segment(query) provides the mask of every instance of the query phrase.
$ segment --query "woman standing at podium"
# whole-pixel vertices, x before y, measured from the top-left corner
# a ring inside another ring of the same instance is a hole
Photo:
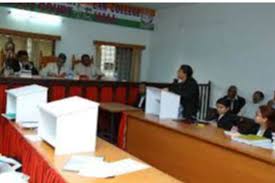
[[[198,111],[199,107],[199,87],[197,82],[193,77],[193,70],[191,66],[187,65],[181,65],[177,73],[177,79],[175,79],[169,90],[170,91],[181,96],[181,100],[182,114],[183,117],[189,119],[196,119],[196,115]]]

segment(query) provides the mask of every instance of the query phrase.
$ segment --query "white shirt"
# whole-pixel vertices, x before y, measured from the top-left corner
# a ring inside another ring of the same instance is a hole
[[[46,67],[42,69],[41,74],[41,75],[45,77],[49,76],[54,75],[58,76],[63,74],[67,74],[67,71],[65,67],[66,66],[62,66],[59,73],[58,72],[58,67],[56,63],[48,63]]]
[[[260,101],[259,103],[255,104],[251,101],[248,102],[244,108],[240,111],[239,115],[250,118],[250,119],[254,119],[256,115],[257,110],[258,110],[261,105],[265,105],[266,103],[266,101],[264,100]]]
[[[257,133],[258,136],[263,136],[266,130],[266,128],[264,128],[260,127]]]
[[[74,74],[80,76],[80,75],[84,75],[88,77],[90,78],[88,79],[97,79],[97,77],[103,75],[101,71],[93,64],[89,65],[91,66],[86,66],[81,63],[80,63],[76,65],[75,64],[74,70]]]

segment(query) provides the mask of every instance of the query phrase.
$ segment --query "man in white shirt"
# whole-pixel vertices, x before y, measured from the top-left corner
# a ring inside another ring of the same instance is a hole
[[[64,53],[60,53],[59,55],[56,63],[48,63],[46,67],[42,69],[41,74],[44,77],[58,77],[65,78],[67,74],[67,69],[65,68],[66,56]]]
[[[243,117],[247,117],[251,119],[254,119],[256,115],[256,113],[261,105],[266,105],[266,101],[264,99],[264,93],[261,91],[255,91],[252,96],[252,102],[249,102],[247,106],[246,106],[241,110],[240,115],[245,116]]]
[[[74,73],[75,75],[80,77],[84,77],[88,79],[95,80],[101,79],[101,78],[103,75],[103,73],[94,65],[93,60],[93,56],[91,59],[89,55],[85,54],[81,56],[81,63],[75,65],[74,69]]]

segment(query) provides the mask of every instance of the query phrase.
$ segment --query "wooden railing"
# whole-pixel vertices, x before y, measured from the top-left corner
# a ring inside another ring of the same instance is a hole
[[[48,87],[48,100],[52,101],[76,95],[96,101],[101,102],[118,102],[130,105],[134,104],[137,98],[138,94],[138,89],[139,83],[135,82],[125,82],[103,81],[86,81],[78,80],[56,79],[37,79],[15,78],[10,78],[0,77],[0,111],[3,112],[5,111],[5,107],[6,97],[5,90],[8,89],[31,84],[36,84]],[[204,84],[199,84],[200,94],[200,109],[197,117],[200,119],[204,119],[206,116],[209,108],[210,94],[211,85],[209,81],[208,83]],[[157,83],[147,82],[146,85],[161,88],[165,88],[171,85],[168,83]]]

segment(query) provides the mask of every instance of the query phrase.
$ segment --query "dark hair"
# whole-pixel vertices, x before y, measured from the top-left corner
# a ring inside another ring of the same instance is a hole
[[[260,96],[261,100],[263,100],[265,96],[264,97],[264,93],[261,91],[255,91],[254,94],[258,94]]]
[[[65,62],[67,58],[65,54],[64,53],[60,53],[58,56],[58,58],[60,58],[64,60]]]
[[[180,66],[180,70],[182,70],[185,74],[186,72],[187,78],[188,78],[192,77],[193,73],[193,70],[191,66],[189,65],[182,65]]]
[[[237,91],[237,87],[235,85],[231,85],[228,89],[229,92],[229,90],[233,90]]]
[[[222,98],[219,99],[215,102],[218,104],[220,104],[226,107],[227,108],[229,108],[231,104],[230,100]]]
[[[146,85],[146,82],[144,81],[142,81],[138,84],[141,85]]]
[[[261,113],[261,115],[265,118],[267,118],[267,125],[270,129],[271,127],[274,132],[275,128],[275,108],[274,110],[271,106],[265,105],[263,105],[259,107],[259,109]]]
[[[81,60],[84,60],[85,57],[90,59],[90,56],[88,54],[84,54],[81,56]]]
[[[28,56],[28,54],[26,50],[21,50],[17,52],[17,56],[18,58],[22,56]]]

